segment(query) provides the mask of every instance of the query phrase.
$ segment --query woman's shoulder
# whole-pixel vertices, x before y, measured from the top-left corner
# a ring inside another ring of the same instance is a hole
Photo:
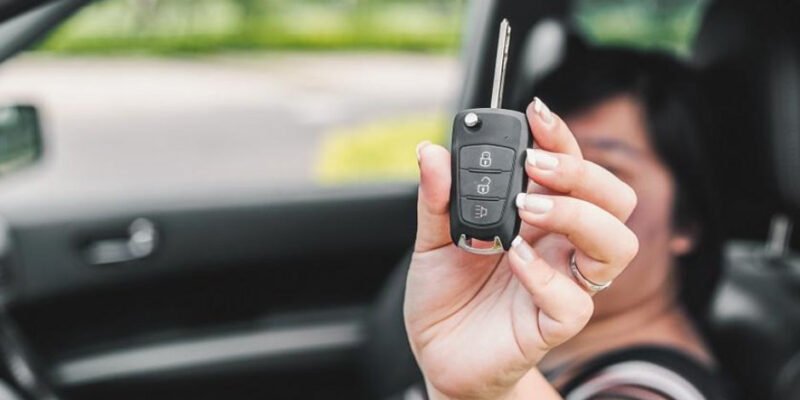
[[[619,350],[596,357],[583,365],[575,375],[565,384],[561,386],[561,392],[567,400],[598,399],[663,399],[686,400],[727,400],[726,386],[719,372],[677,349],[657,346],[640,346]]]

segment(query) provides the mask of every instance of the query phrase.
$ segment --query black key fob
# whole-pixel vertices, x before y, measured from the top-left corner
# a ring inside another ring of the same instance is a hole
[[[515,204],[516,195],[526,191],[528,179],[524,170],[526,151],[532,143],[526,116],[521,112],[492,108],[463,110],[455,118],[452,135],[452,177],[450,209],[450,224],[452,240],[460,247],[471,252],[481,254],[493,254],[508,250],[513,239],[519,232],[520,223]],[[475,247],[472,239],[492,242],[490,247]]]
[[[452,185],[450,201],[450,224],[452,241],[462,248],[475,254],[495,254],[509,249],[512,240],[519,232],[520,224],[514,200],[518,194],[526,191],[528,181],[524,168],[526,149],[531,147],[532,141],[526,116],[522,113],[501,108],[504,83],[511,29],[507,20],[502,19],[500,27],[491,102],[491,108],[468,109],[456,115],[453,126],[451,151],[452,155]],[[491,246],[475,245],[474,239],[491,242]]]

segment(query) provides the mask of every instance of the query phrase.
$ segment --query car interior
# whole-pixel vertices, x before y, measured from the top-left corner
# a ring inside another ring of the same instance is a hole
[[[247,189],[195,192],[162,190],[157,193],[120,192],[119,196],[48,197],[17,182],[35,178],[35,164],[0,180],[0,325],[1,393],[32,399],[390,398],[422,380],[406,340],[402,316],[404,282],[415,231],[416,185],[412,183],[305,188],[302,192]],[[713,294],[706,335],[721,367],[743,399],[800,399],[800,240],[791,237],[792,221],[800,215],[800,50],[800,3],[783,1],[708,0],[688,60],[697,69],[711,129],[704,134],[715,179],[724,248],[722,275]],[[555,65],[575,25],[570,22],[574,2],[479,0],[470,2],[461,57],[464,73],[455,110],[486,106],[490,97],[497,29],[500,19],[509,18],[515,37],[510,47],[506,92],[510,102],[519,105],[539,77]],[[88,2],[75,0],[37,1],[0,2],[1,59],[7,59],[38,40]],[[47,152],[47,126],[42,126],[43,147]]]

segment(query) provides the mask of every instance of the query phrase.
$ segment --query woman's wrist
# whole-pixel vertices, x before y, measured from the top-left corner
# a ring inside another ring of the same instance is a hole
[[[529,400],[533,399],[540,400],[559,400],[563,399],[556,389],[550,384],[537,368],[533,368],[526,374],[512,387],[505,391],[501,390],[492,394],[487,394],[481,398],[489,400]],[[440,392],[426,380],[426,389],[429,400],[462,400],[467,397],[456,397],[446,395]],[[475,396],[469,396],[470,399],[475,399]]]
[[[440,392],[434,387],[428,384],[426,386],[428,400],[456,400],[475,399],[510,400],[526,399],[516,387],[511,388],[506,392],[496,392],[492,394],[487,393],[486,395],[477,397],[471,396],[466,396],[462,397],[458,396],[449,396]]]

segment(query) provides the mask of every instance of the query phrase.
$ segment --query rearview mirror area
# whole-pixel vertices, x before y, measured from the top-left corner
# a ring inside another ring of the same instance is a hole
[[[41,126],[37,109],[31,105],[12,105],[8,106],[0,106],[0,176],[6,175],[22,168],[33,164],[41,158],[43,148],[42,141]]]

